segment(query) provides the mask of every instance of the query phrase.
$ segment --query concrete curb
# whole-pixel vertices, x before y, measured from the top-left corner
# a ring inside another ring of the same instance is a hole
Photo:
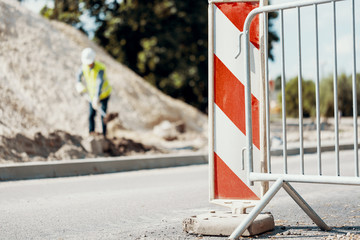
[[[192,154],[151,155],[123,157],[99,158],[93,159],[71,160],[48,162],[40,162],[18,163],[0,165],[0,181],[19,180],[39,178],[64,177],[94,174],[111,173],[136,170],[182,166],[208,163],[208,156],[202,153],[190,153]]]
[[[296,147],[288,147],[287,152],[288,155],[295,155],[300,154],[300,148]],[[304,154],[315,153],[317,152],[317,147],[315,144],[314,146],[304,147]],[[339,150],[350,150],[354,149],[354,144],[352,143],[348,143],[350,144],[340,144],[339,146]],[[321,147],[321,152],[334,151],[335,151],[335,146],[333,145],[324,145],[322,146]],[[277,148],[271,150],[271,156],[282,156],[283,154],[283,149]],[[360,145],[360,143],[358,146],[359,149]]]
[[[191,153],[189,154],[183,154],[153,155],[122,157],[101,158],[73,160],[65,160],[50,162],[40,162],[18,163],[0,165],[0,181],[19,180],[42,178],[61,177],[78,176],[83,175],[109,173],[147,169],[183,166],[208,163],[208,155],[203,153]],[[317,153],[317,146],[304,147],[304,153]],[[289,155],[295,155],[300,153],[299,148],[289,147],[287,153]],[[274,149],[270,151],[272,156],[282,156],[284,150],[280,149]],[[346,150],[353,149],[353,144],[339,144],[339,150]],[[322,152],[329,151],[334,151],[335,147],[332,145],[326,145],[321,148]]]

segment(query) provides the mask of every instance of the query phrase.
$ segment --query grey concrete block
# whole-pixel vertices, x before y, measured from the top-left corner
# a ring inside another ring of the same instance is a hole
[[[249,214],[238,214],[234,215],[230,212],[220,211],[213,212],[190,217],[191,218],[186,218],[183,222],[183,230],[191,234],[197,234],[213,236],[229,236],[246,217]],[[251,236],[260,234],[274,229],[275,225],[273,216],[269,213],[265,214],[261,214],[258,216],[244,233],[242,236]]]

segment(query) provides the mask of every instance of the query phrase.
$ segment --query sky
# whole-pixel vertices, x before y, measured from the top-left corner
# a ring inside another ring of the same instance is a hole
[[[26,0],[22,2],[21,3],[21,4],[31,10],[36,13],[39,13],[42,8],[46,5],[49,7],[53,7],[53,0]]]
[[[336,3],[336,17],[337,21],[336,28],[337,35],[338,67],[338,74],[344,73],[348,74],[352,74],[352,35],[351,0],[341,1]],[[332,3],[328,4],[323,4],[318,6],[319,31],[319,69],[320,79],[324,77],[332,76],[334,63],[333,16],[333,10]],[[301,15],[302,69],[304,78],[316,80],[315,20],[315,10],[314,6],[301,8]],[[298,44],[297,21],[297,9],[292,9],[284,11],[284,28],[285,62],[285,77],[287,80],[298,75]],[[273,52],[275,56],[275,62],[269,62],[269,73],[270,79],[274,79],[281,74],[281,44],[279,42],[275,44]],[[359,59],[360,51],[359,40],[360,42],[360,15],[356,17],[356,51],[357,59]],[[278,17],[274,22],[274,28],[280,36],[280,18]],[[355,0],[355,8],[356,14],[360,14],[360,1]],[[272,5],[289,2],[289,0],[271,0]],[[357,60],[357,69],[360,69],[360,60]]]
[[[351,0],[346,0],[336,3],[337,32],[338,68],[338,73],[352,74],[352,47],[351,18]],[[333,52],[333,12],[332,3],[319,5],[318,9],[319,29],[319,70],[320,78],[327,77],[333,74],[334,59]],[[305,79],[316,80],[315,21],[314,6],[301,8],[302,72]],[[296,9],[284,10],[284,29],[285,63],[285,78],[288,80],[298,75],[298,52],[297,13]],[[281,43],[279,42],[274,44],[273,53],[275,57],[275,61],[269,61],[269,75],[270,79],[274,79],[281,74]],[[357,67],[360,73],[360,43],[360,6],[360,2],[355,0],[355,10],[358,15],[356,19],[356,43]],[[46,4],[51,7],[53,0],[26,0],[23,4],[34,12],[39,12],[42,7]],[[273,23],[275,31],[280,35],[280,18],[278,17]],[[289,0],[271,0],[272,5],[292,2]]]
[[[54,4],[53,5],[53,0],[26,0],[20,3],[35,13],[39,13],[40,11],[45,5],[51,8],[53,8]],[[94,35],[93,30],[94,30],[96,25],[94,23],[88,15],[85,14],[79,17],[82,22],[85,22],[85,25],[83,27],[88,33],[89,31],[89,38],[92,38]]]

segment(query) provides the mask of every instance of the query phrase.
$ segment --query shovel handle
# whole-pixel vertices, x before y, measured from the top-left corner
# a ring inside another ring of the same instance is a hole
[[[91,99],[89,95],[88,94],[84,94],[83,96],[86,100],[88,102],[91,104]],[[100,106],[98,109],[101,115],[101,116],[105,117],[106,115],[106,114],[102,108]]]

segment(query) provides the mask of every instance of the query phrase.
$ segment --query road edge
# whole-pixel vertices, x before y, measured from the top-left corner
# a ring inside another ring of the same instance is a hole
[[[65,160],[50,162],[39,162],[17,163],[0,165],[0,181],[22,180],[31,179],[47,178],[76,176],[96,174],[110,173],[148,169],[174,167],[200,164],[204,164],[208,163],[208,155],[203,153],[192,153],[188,154],[145,155],[139,156],[116,157],[106,158],[82,159],[74,160]]]
[[[77,176],[120,172],[159,168],[163,168],[183,166],[202,164],[208,164],[208,155],[204,153],[183,153],[181,154],[141,155],[137,156],[115,157],[69,160],[64,160],[49,162],[36,162],[20,163],[4,164],[0,165],[0,181],[22,180],[31,179]],[[353,149],[353,144],[339,144],[339,150],[348,150]],[[281,156],[283,153],[283,149],[271,149],[271,156]],[[299,148],[290,148],[286,151],[288,155],[296,155],[300,152]],[[316,147],[304,147],[304,153],[306,154],[318,152]],[[334,151],[335,147],[331,144],[326,146],[322,146],[321,151]]]

